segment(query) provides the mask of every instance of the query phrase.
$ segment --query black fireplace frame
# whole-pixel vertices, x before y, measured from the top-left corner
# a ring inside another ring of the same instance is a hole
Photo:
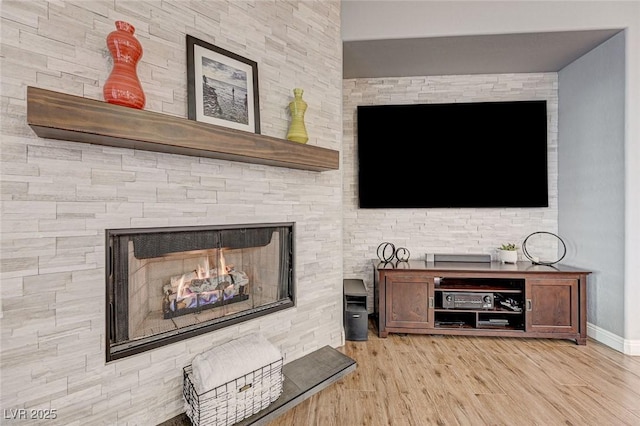
[[[137,228],[109,229],[105,230],[106,248],[105,256],[106,304],[105,346],[106,350],[106,363],[207,333],[292,307],[296,306],[295,289],[295,259],[294,255],[295,231],[295,223],[291,222],[279,223],[240,224],[172,227]],[[283,274],[288,281],[288,291],[287,298],[247,311],[243,311],[167,332],[161,333],[136,341],[129,341],[119,344],[114,344],[116,330],[123,327],[116,327],[116,309],[128,310],[126,292],[126,287],[115,283],[115,275],[116,269],[120,269],[118,276],[122,277],[127,272],[128,266],[116,261],[117,252],[124,249],[119,242],[122,238],[131,237],[136,235],[183,232],[219,231],[223,232],[227,230],[234,231],[250,228],[281,228],[290,227],[286,265],[287,269]],[[117,307],[114,301],[115,297],[119,300]]]

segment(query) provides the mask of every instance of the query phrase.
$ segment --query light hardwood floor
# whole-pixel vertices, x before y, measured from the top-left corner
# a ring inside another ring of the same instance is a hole
[[[567,340],[411,335],[391,334],[383,340],[375,335],[375,327],[370,321],[368,341],[348,342],[339,350],[357,361],[358,366],[354,372],[272,421],[268,426],[278,426],[433,425],[576,425],[627,425],[640,426],[640,357],[626,356],[591,339],[583,347]]]

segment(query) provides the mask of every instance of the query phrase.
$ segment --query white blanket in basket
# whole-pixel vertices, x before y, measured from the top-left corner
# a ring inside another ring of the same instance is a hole
[[[282,358],[280,351],[259,333],[252,333],[246,336],[230,341],[196,356],[192,363],[192,377],[194,386],[198,394],[208,391],[253,371],[263,367]]]

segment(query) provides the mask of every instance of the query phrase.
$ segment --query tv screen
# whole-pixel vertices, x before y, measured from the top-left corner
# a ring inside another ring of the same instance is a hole
[[[546,101],[522,101],[436,104],[357,106],[358,195],[360,208],[439,208],[548,207],[547,146],[547,122]]]

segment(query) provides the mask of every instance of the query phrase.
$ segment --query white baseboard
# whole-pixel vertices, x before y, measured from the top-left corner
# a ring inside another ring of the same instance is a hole
[[[640,356],[640,340],[633,340],[625,339],[604,329],[598,327],[590,323],[587,323],[587,335],[595,340],[608,346],[626,355],[636,356]]]
[[[635,356],[640,356],[640,341],[636,340],[625,340],[625,348],[624,353],[628,355]]]

